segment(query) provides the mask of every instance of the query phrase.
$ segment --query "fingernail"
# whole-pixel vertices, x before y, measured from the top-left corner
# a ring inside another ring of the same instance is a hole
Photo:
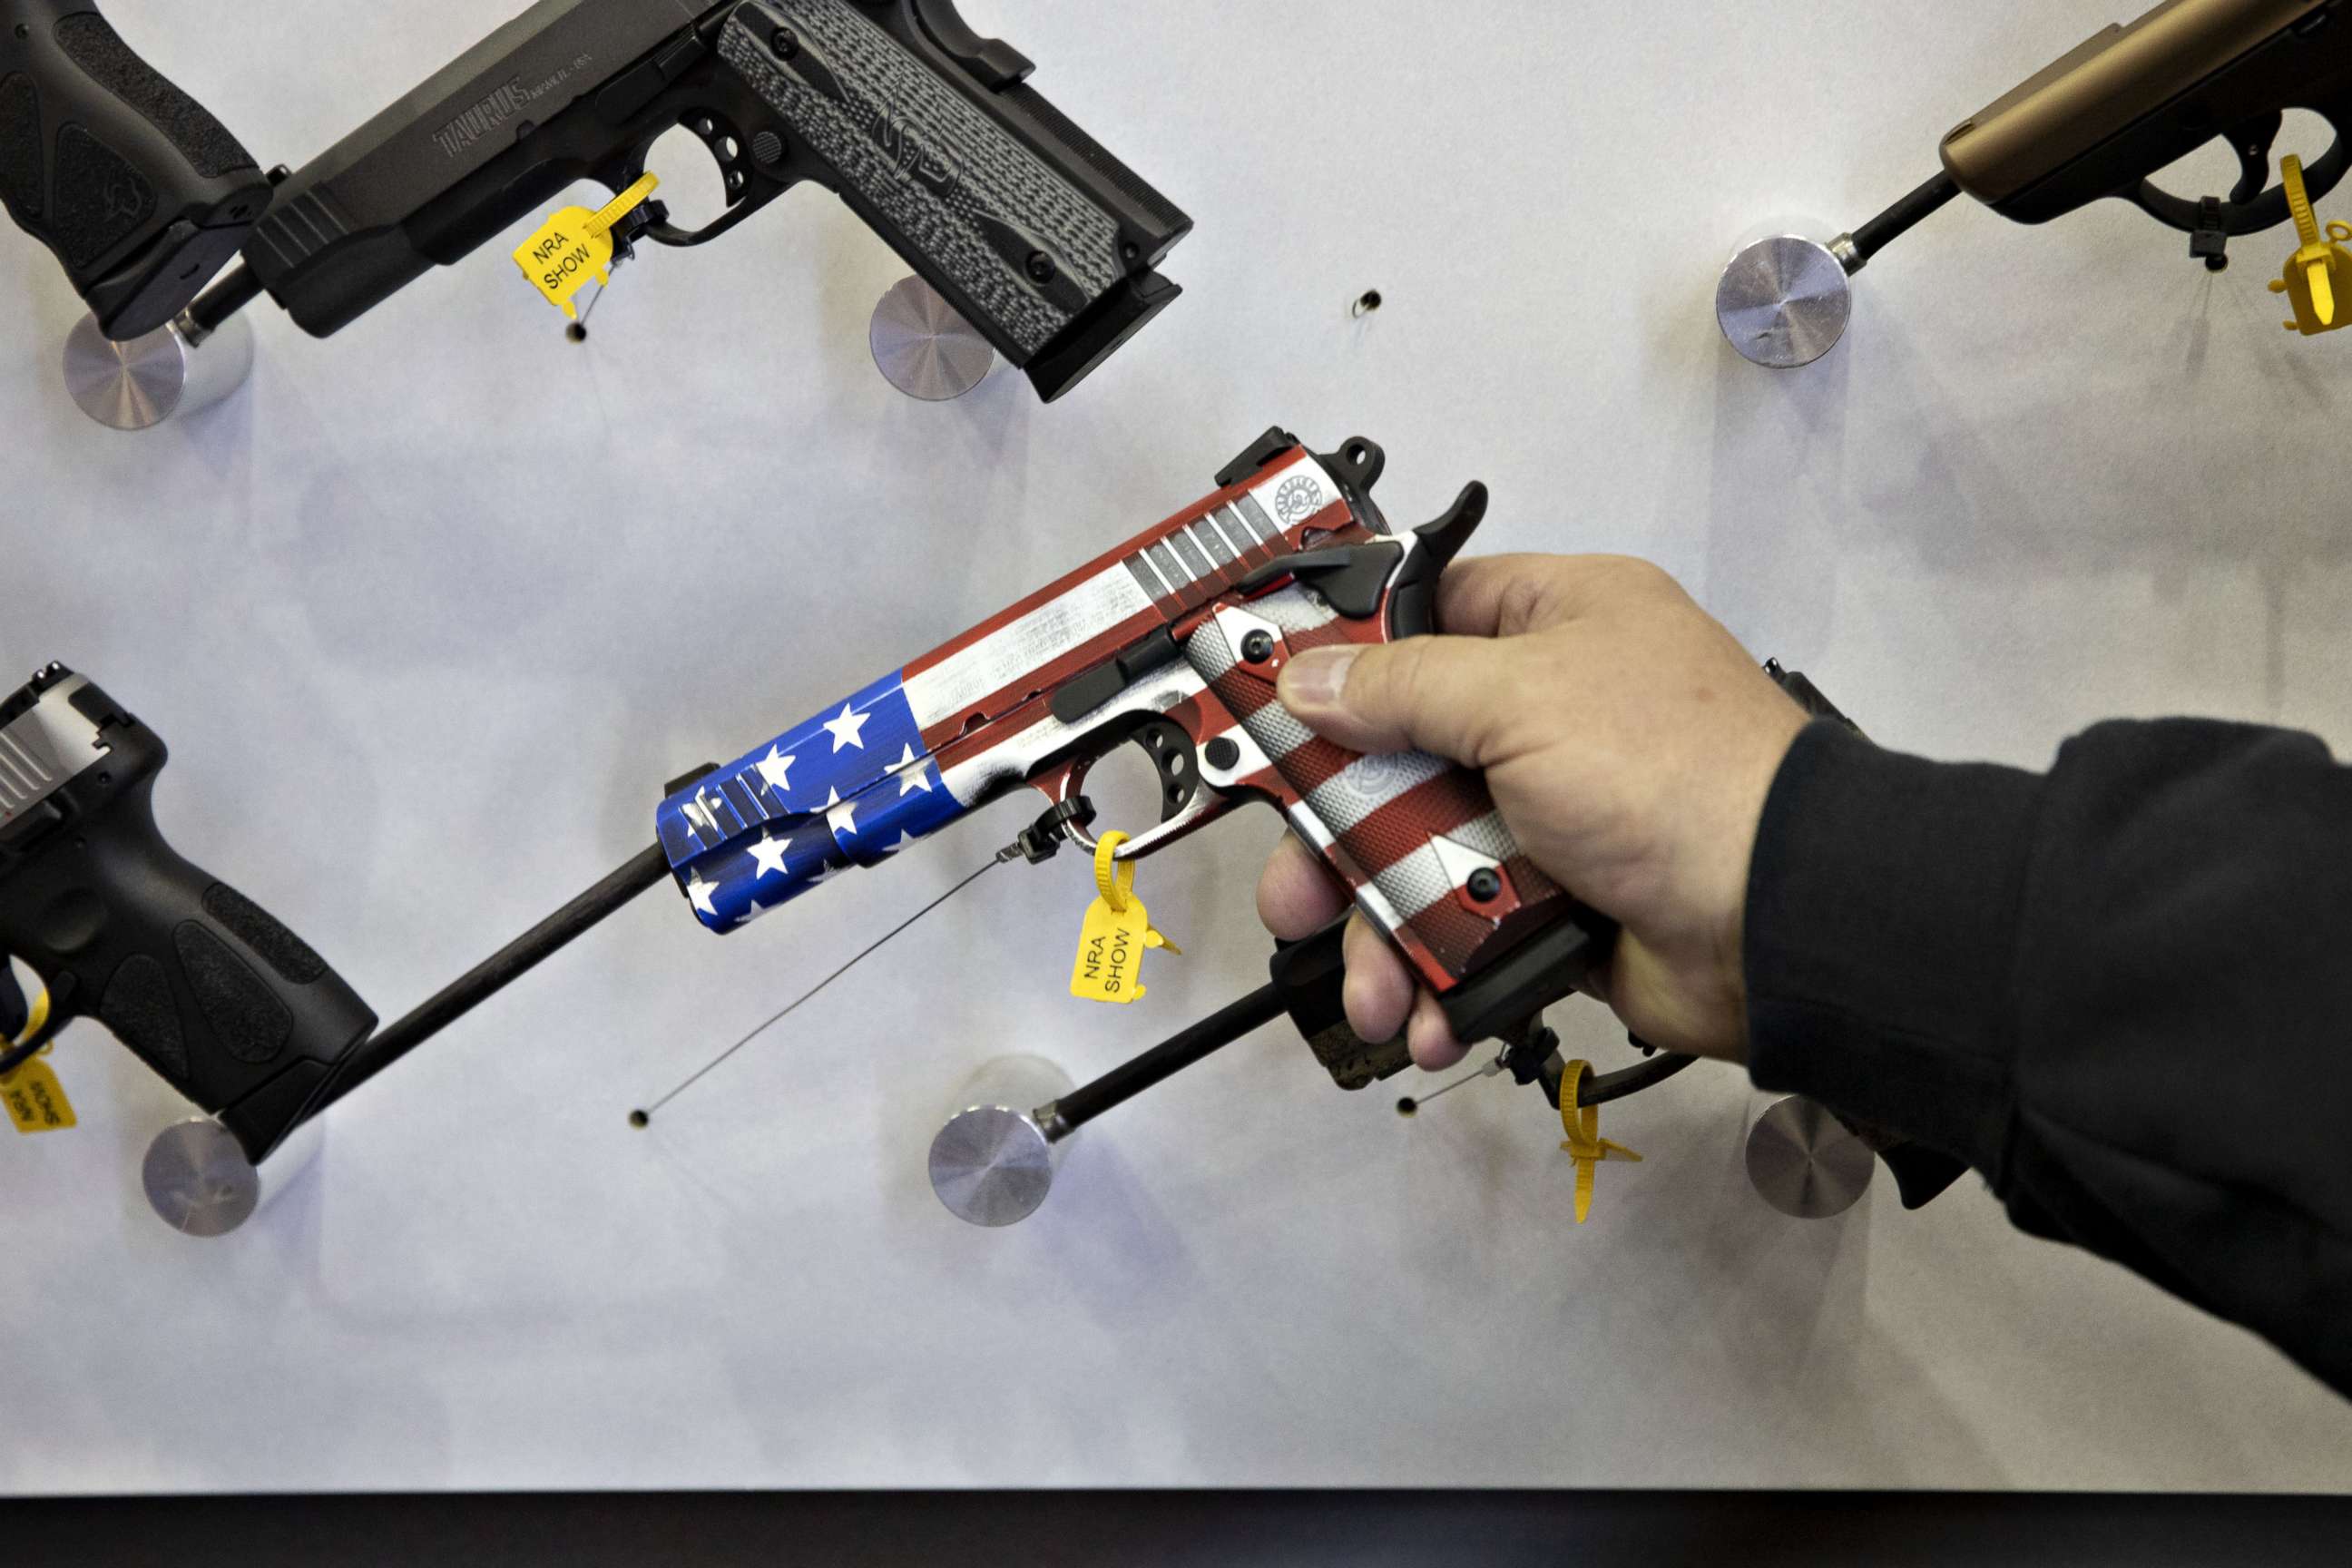
[[[1285,703],[1293,707],[1334,708],[1340,704],[1352,666],[1363,650],[1356,646],[1312,649],[1299,654],[1287,664],[1280,678],[1278,691]]]

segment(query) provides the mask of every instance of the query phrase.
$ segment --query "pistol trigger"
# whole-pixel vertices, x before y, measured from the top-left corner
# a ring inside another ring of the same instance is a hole
[[[30,1016],[30,1007],[12,966],[4,956],[0,956],[0,1042],[12,1042],[26,1030]]]
[[[70,970],[61,973],[54,984],[45,983],[44,988],[26,1006],[17,1030],[0,1034],[0,1077],[7,1076],[47,1047],[75,1015],[72,1004],[76,986],[74,974]],[[0,961],[0,972],[5,972],[5,961]],[[10,986],[16,984],[10,974]],[[18,1000],[24,1002],[19,990]]]
[[[1160,825],[1164,826],[1182,815],[1202,788],[1197,754],[1192,737],[1180,724],[1163,720],[1144,726],[1131,738],[1151,758],[1162,792]]]
[[[2272,167],[2272,153],[2284,125],[2284,113],[2275,111],[2242,123],[2229,133],[2231,147],[2241,164],[2241,179],[2229,198],[2232,205],[2243,205],[2261,196],[2269,188]]]
[[[1200,758],[1189,732],[1171,721],[1163,726],[1152,726],[1152,731],[1172,731],[1158,737],[1141,731],[1133,738],[1152,758],[1152,766],[1160,770],[1160,825],[1132,837],[1118,847],[1118,863],[1142,859],[1215,821],[1234,806],[1234,795],[1223,795],[1200,774]]]

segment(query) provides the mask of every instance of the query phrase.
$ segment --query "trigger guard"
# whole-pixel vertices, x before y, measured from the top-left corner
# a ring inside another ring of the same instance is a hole
[[[30,1019],[30,1005],[15,973],[13,964],[4,956],[0,956],[0,1049],[11,1046],[25,1029]]]
[[[2292,217],[2284,186],[2276,184],[2248,203],[2221,203],[2222,231],[2234,238],[2260,233],[2288,224]],[[2198,201],[2178,196],[2145,178],[2137,186],[2119,193],[2157,221],[2184,233],[2195,234],[2207,227]],[[2315,203],[2331,195],[2352,171],[2352,148],[2340,130],[2326,153],[2305,168],[2305,183],[2309,198]]]
[[[776,194],[773,177],[759,175],[751,150],[754,139],[720,114],[709,110],[690,110],[680,114],[673,129],[686,131],[699,141],[720,174],[727,205],[718,218],[698,229],[687,229],[664,219],[647,226],[642,237],[671,248],[695,247],[721,237],[759,209]],[[654,143],[648,141],[635,158],[635,172],[614,189],[616,195],[646,172],[645,163]],[[731,158],[722,149],[730,142],[737,148]]]
[[[1139,746],[1151,761],[1161,788],[1161,808],[1158,826],[1165,826],[1184,814],[1209,785],[1202,776],[1196,745],[1188,731],[1173,721],[1160,717],[1139,724],[1123,738],[1123,742]],[[1087,775],[1101,758],[1081,759],[1073,764],[1062,787],[1066,797],[1082,795]],[[1099,839],[1087,824],[1073,823],[1069,830],[1070,841],[1089,853],[1097,847]],[[1145,835],[1138,835],[1118,851],[1122,862],[1130,858],[1130,845],[1148,842]]]
[[[0,1079],[5,1077],[47,1048],[73,1017],[68,1004],[73,988],[69,981],[54,987],[44,985],[37,1003],[28,1003],[7,956],[0,953]],[[37,1012],[42,1019],[37,1026],[28,1028]]]

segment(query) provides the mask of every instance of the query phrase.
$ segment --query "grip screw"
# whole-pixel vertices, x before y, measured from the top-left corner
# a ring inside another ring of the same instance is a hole
[[[1270,659],[1275,652],[1274,639],[1268,633],[1260,630],[1248,633],[1244,639],[1241,650],[1244,660],[1253,664],[1262,664]]]
[[[789,61],[796,57],[800,49],[800,43],[795,33],[791,28],[779,26],[772,31],[769,41],[771,48],[779,59]]]
[[[1232,770],[1240,761],[1239,747],[1230,737],[1220,736],[1208,742],[1203,752],[1204,759],[1212,768],[1223,772]]]
[[[1465,889],[1473,900],[1481,904],[1491,902],[1500,896],[1503,889],[1502,879],[1497,871],[1490,868],[1481,868],[1471,874],[1465,884]]]
[[[1042,251],[1033,251],[1027,258],[1025,266],[1029,277],[1035,282],[1041,285],[1051,284],[1058,274],[1055,265],[1051,258]]]

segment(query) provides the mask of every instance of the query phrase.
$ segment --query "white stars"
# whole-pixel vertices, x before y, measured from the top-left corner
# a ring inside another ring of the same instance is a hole
[[[883,853],[887,855],[895,855],[919,841],[902,829],[898,842],[884,848]]]
[[[836,830],[855,834],[856,830],[855,817],[856,802],[844,803],[835,787],[830,791],[825,805],[829,822]]]
[[[928,794],[933,789],[932,781],[927,776],[924,763],[917,760],[910,742],[906,746],[899,763],[901,786],[901,798],[919,791]]]
[[[790,847],[790,840],[777,840],[771,835],[763,833],[760,840],[749,848],[756,866],[755,879],[772,874],[782,876],[788,874],[784,858]]]
[[[707,919],[717,920],[717,912],[713,900],[716,888],[705,881],[697,874],[688,886],[686,890],[695,909]]]
[[[757,763],[756,767],[766,785],[780,796],[789,790],[788,777],[789,770],[797,757],[782,754],[780,746],[772,746],[770,753]]]
[[[835,719],[823,721],[823,726],[833,737],[835,754],[852,747],[863,750],[862,729],[871,715],[855,712],[852,706],[845,703],[841,714]]]

